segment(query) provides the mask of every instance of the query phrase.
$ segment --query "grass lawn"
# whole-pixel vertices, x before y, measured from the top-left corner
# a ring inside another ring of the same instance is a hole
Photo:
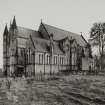
[[[59,76],[55,79],[46,79],[43,81],[37,81],[33,78],[21,78],[11,79],[11,81],[10,90],[6,85],[6,80],[4,79],[2,80],[1,78],[0,99],[0,105],[105,105],[105,78],[104,76],[100,76],[78,75],[69,75],[67,76]]]

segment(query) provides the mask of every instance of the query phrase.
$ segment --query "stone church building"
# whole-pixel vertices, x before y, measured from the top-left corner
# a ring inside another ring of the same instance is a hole
[[[3,35],[3,70],[8,74],[6,75],[11,76],[14,74],[17,76],[24,74],[28,76],[31,76],[41,72],[42,73],[46,74],[51,73],[49,74],[55,73],[69,71],[67,72],[74,71],[88,70],[93,67],[91,61],[92,63],[91,47],[82,35],[77,35],[79,34],[74,33],[46,24],[42,22],[40,24],[38,31],[22,27],[21,27],[17,25],[15,17],[13,19],[12,25],[11,23],[9,29],[6,24]]]

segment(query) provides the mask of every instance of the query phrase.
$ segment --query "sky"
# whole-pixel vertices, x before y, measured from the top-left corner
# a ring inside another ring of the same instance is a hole
[[[72,32],[80,34],[82,32],[83,35],[86,39],[87,41],[89,38],[89,33],[90,29],[95,22],[105,22],[105,12],[104,14],[105,6],[105,0],[0,0],[0,40],[1,38],[0,45],[0,67],[2,67],[3,63],[3,33],[5,25],[7,24],[9,28],[10,23],[13,19],[13,16],[17,17],[16,18],[17,25],[20,26],[26,27],[32,29],[37,30],[41,21],[41,18],[44,23],[58,27]]]

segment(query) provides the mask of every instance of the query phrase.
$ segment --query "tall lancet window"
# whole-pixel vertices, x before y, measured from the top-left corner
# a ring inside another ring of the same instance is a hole
[[[47,56],[47,64],[49,64],[50,60],[50,56],[48,54]]]
[[[50,34],[50,54],[52,55],[54,47],[53,40],[53,34]]]
[[[40,63],[41,55],[39,53],[39,65]]]
[[[44,59],[44,55],[42,53],[42,60],[41,64],[43,64]]]

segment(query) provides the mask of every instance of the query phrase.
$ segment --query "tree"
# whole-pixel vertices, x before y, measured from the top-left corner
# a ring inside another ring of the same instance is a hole
[[[92,45],[94,46],[98,46],[99,47],[100,61],[100,70],[103,70],[103,60],[104,48],[105,34],[105,23],[104,23],[98,22],[100,23],[94,23],[93,26],[90,31],[90,41],[92,41]]]

